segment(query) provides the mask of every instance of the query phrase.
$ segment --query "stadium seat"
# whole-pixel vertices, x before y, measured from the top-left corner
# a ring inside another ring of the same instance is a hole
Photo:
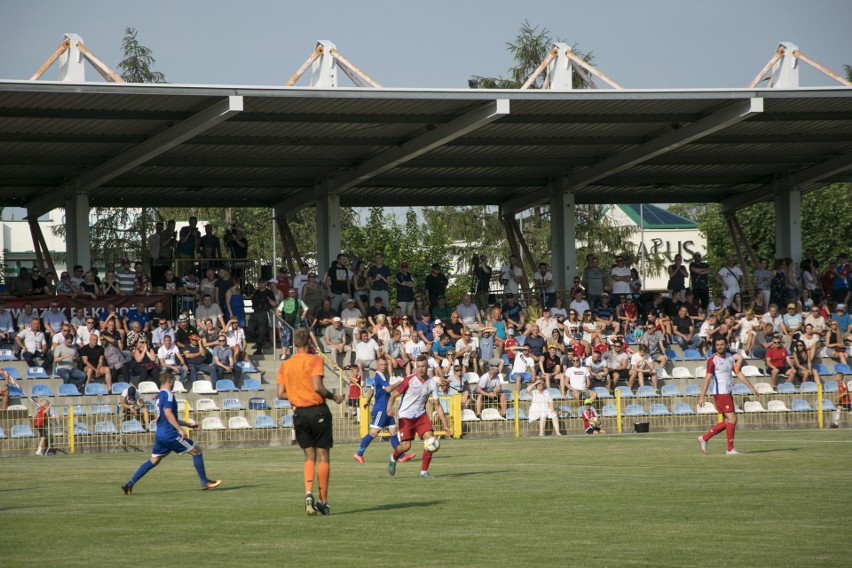
[[[461,418],[462,422],[475,422],[480,420],[475,414],[472,409],[463,409]]]
[[[143,381],[138,384],[137,390],[138,394],[158,394],[159,388],[155,382],[151,381]]]
[[[635,396],[633,392],[631,391],[629,387],[625,386],[619,386],[615,388],[616,392],[620,393],[621,398],[630,398]]]
[[[820,375],[830,375],[832,374],[824,364],[820,363],[816,363],[812,366],[817,372]],[[836,364],[835,367],[836,369]]]
[[[530,393],[528,393],[525,389],[520,391],[517,395],[518,400],[521,401],[530,401],[532,397]]]
[[[593,390],[596,394],[598,399],[608,398],[612,398],[612,396],[608,390],[604,387],[594,387]]]
[[[499,410],[495,408],[486,408],[482,410],[480,419],[483,421],[498,421],[505,420],[500,414]]]
[[[184,385],[183,385],[181,381],[177,380],[175,380],[172,390],[173,393],[184,393],[188,392]],[[208,393],[203,393],[206,394],[210,394]]]
[[[741,383],[738,383],[733,386],[732,391],[732,395],[749,395],[751,392],[746,385]]]
[[[834,372],[841,372],[845,375],[849,375],[852,374],[852,370],[848,364],[836,363],[834,366]]]
[[[230,418],[228,422],[228,430],[236,430],[251,429],[251,426],[245,416],[236,416]]]
[[[281,420],[281,424],[280,424],[282,428],[292,428],[293,426],[293,415],[288,414],[284,416],[283,416]]]
[[[35,435],[29,424],[17,424],[12,426],[10,435],[12,439],[27,438],[34,438]]]
[[[14,398],[24,398],[26,393],[19,387],[11,384],[7,386],[8,390],[8,396]]]
[[[45,379],[50,378],[43,367],[31,367],[27,369],[27,379]]]
[[[636,391],[636,396],[641,398],[654,397],[659,396],[652,386],[646,385],[638,388],[637,393]]]
[[[661,396],[667,397],[671,397],[680,396],[682,394],[677,386],[673,385],[663,385],[661,388]]]
[[[744,412],[746,413],[767,412],[759,401],[746,401],[744,404]]]
[[[698,379],[703,379],[706,375],[706,366],[697,366],[699,367],[695,367],[694,374],[695,378]]]
[[[568,406],[560,406],[556,408],[559,418],[572,418],[576,417],[574,411]]]
[[[220,379],[216,381],[215,389],[220,392],[235,392],[239,391],[239,390],[231,379]]]
[[[259,380],[251,378],[247,378],[243,380],[242,391],[262,391],[264,390]]]
[[[276,398],[274,401],[273,408],[277,409],[281,408],[288,409],[293,407],[289,401],[290,400],[281,400]]]
[[[83,422],[75,422],[74,427],[74,436],[89,436],[91,433],[89,429],[87,424]]]
[[[478,374],[474,372],[467,372],[463,377],[464,380],[469,384],[474,384],[478,383],[479,379],[480,378]]]
[[[266,400],[260,397],[254,397],[249,399],[249,406],[248,406],[250,410],[270,410],[270,406],[268,404]]]
[[[780,400],[770,400],[767,406],[767,410],[771,412],[787,412],[790,410],[786,406],[784,402]]]
[[[550,388],[546,390],[550,393],[552,399],[555,400],[564,400],[565,396],[564,398],[558,388]]]
[[[157,429],[157,427],[156,420],[151,420],[148,427],[149,432],[154,433],[156,433]]]
[[[113,414],[112,405],[104,404],[93,404],[90,410],[90,414],[95,415],[109,415]]]
[[[668,379],[672,378],[664,367],[660,367],[657,369],[657,373],[658,379]]]
[[[10,349],[0,349],[0,361],[15,361],[16,359],[12,350]]]
[[[255,416],[254,428],[259,429],[273,429],[278,427],[274,419],[267,415],[262,415]]]
[[[601,413],[601,417],[617,417],[617,409],[616,405],[612,404],[607,404],[602,407]]]
[[[510,390],[504,389],[502,389],[502,393],[506,396],[506,399],[507,403],[511,403],[514,401],[515,393],[515,392]]]
[[[683,351],[684,355],[684,360],[690,361],[699,360],[703,360],[704,358],[698,350],[694,349],[687,349]]]
[[[692,374],[690,373],[689,369],[682,367],[673,367],[672,374],[673,378],[678,379],[688,379],[692,378]]]
[[[63,384],[59,385],[58,396],[81,396],[81,394],[77,388],[75,384]]]
[[[208,417],[203,419],[201,425],[201,429],[206,431],[215,430],[225,430],[226,428],[219,417],[212,416],[214,417]]]
[[[801,399],[793,399],[791,406],[791,410],[794,412],[813,412],[815,409],[811,408],[807,400]]]
[[[155,414],[157,411],[157,407],[156,400],[147,400],[146,402],[145,400],[145,405],[149,412]]]
[[[95,423],[94,435],[111,435],[118,434],[117,430],[114,423],[110,421],[99,421]]]
[[[643,416],[648,415],[642,406],[643,405],[635,404],[628,404],[625,409],[624,416]]]
[[[690,384],[685,387],[685,396],[701,396],[701,387],[695,384]]]
[[[683,360],[674,350],[670,349],[665,349],[665,353],[667,357],[670,361],[679,361]]]
[[[143,434],[147,432],[140,421],[134,419],[126,421],[121,424],[121,434]]]
[[[7,439],[7,437],[5,433],[2,428],[1,426],[0,429],[0,440]]]
[[[255,367],[251,361],[241,361],[237,362],[237,366],[239,366],[243,373],[249,374],[252,373],[257,373],[259,372]]]
[[[759,369],[755,366],[751,365],[747,365],[742,367],[741,371],[746,378],[754,377],[758,377],[763,376]]]
[[[81,405],[73,405],[73,412],[75,417],[87,416],[87,410],[85,406]],[[67,406],[63,407],[63,413],[66,417],[69,413],[69,409],[72,408],[72,404]]]
[[[514,408],[507,408],[506,420],[515,420],[515,415]],[[527,416],[522,408],[518,408],[518,420],[527,420]]]
[[[177,401],[178,407],[178,411],[183,413],[185,408],[188,411],[192,411],[193,409],[191,404],[186,400],[182,399],[178,399]]]
[[[652,416],[667,416],[672,414],[668,409],[665,404],[659,403],[654,403],[650,405],[649,414]]]
[[[225,411],[240,411],[244,410],[244,406],[241,401],[237,398],[230,397],[232,398],[225,398],[222,402],[222,409]]]
[[[796,387],[791,383],[779,383],[776,388],[778,394],[795,394],[797,391]]]
[[[198,380],[193,383],[191,388],[191,392],[197,394],[217,394],[217,391],[213,387],[212,382],[207,380]]]
[[[826,381],[823,385],[823,392],[828,393],[834,393],[838,392],[838,381]]]
[[[705,401],[705,404],[702,406],[697,406],[696,411],[697,409],[697,414],[719,414],[713,402],[709,401]]]
[[[818,393],[818,385],[814,382],[809,381],[803,382],[800,386],[800,392],[804,394],[805,393]]]
[[[21,375],[16,368],[12,367],[6,367],[2,369],[8,373],[10,377],[16,380],[22,379]]]
[[[129,383],[125,382],[116,382],[112,384],[111,394],[116,395],[121,395],[123,391],[129,387]]]
[[[763,382],[758,382],[753,385],[759,394],[763,395],[764,394],[775,394],[775,390],[771,386],[769,383]]]
[[[90,383],[85,385],[84,394],[88,396],[96,396],[105,395],[109,394],[106,389],[105,385],[98,383]]]
[[[836,410],[836,407],[833,402],[829,399],[823,399],[822,410],[825,411],[832,411]]]
[[[684,402],[675,402],[672,408],[673,415],[694,415],[695,411],[691,407],[690,405]]]
[[[209,398],[201,398],[196,401],[196,411],[203,412],[218,411],[219,408],[214,400]]]
[[[40,397],[53,397],[54,393],[48,385],[34,385],[31,390],[31,394],[33,398]]]

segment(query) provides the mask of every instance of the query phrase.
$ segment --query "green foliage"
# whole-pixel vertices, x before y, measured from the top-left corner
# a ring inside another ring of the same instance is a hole
[[[843,65],[844,70],[846,74],[846,77],[848,81],[852,82],[852,66],[848,65]]]
[[[127,83],[166,83],[164,73],[151,70],[155,60],[150,49],[140,44],[137,35],[138,31],[134,28],[128,27],[122,40],[122,51],[125,58],[117,65],[121,71],[121,76]]]
[[[509,71],[510,78],[494,77],[472,76],[469,82],[472,88],[487,89],[519,89],[539,66],[549,53],[554,42],[563,42],[564,40],[552,38],[551,33],[547,27],[533,26],[525,19],[514,42],[507,42],[507,50],[512,54],[515,64]],[[590,87],[581,76],[574,72],[572,81],[575,90]],[[593,56],[591,52],[585,54],[577,50],[575,43],[570,49],[588,64],[592,64]],[[542,89],[546,73],[542,73],[529,88]]]

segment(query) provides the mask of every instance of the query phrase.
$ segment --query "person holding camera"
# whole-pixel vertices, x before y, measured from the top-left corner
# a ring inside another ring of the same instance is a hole
[[[178,276],[183,277],[191,270],[196,250],[200,247],[201,235],[197,227],[197,217],[193,216],[189,218],[189,224],[181,228],[176,245],[175,253],[177,260],[176,267]]]
[[[475,255],[472,261],[474,277],[474,302],[480,310],[487,310],[489,303],[490,281],[492,274],[492,269],[488,264],[486,255]]]

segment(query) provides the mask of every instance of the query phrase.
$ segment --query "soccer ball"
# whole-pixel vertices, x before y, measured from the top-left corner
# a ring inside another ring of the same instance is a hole
[[[433,453],[437,452],[440,448],[440,443],[438,438],[434,437],[430,437],[424,440],[424,450]]]

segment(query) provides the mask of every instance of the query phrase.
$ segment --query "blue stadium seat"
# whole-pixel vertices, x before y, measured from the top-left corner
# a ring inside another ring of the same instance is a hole
[[[694,349],[685,349],[684,352],[684,359],[688,361],[703,360],[704,358],[698,350]]]
[[[507,402],[510,403],[514,401],[514,397],[515,395],[514,391],[504,389],[501,391],[504,395],[505,394]]]
[[[10,349],[0,349],[0,361],[15,361],[16,359],[12,350]]]
[[[23,390],[17,386],[9,384],[7,388],[8,388],[8,396],[14,398],[22,398],[26,396]]]
[[[670,349],[665,349],[665,353],[667,357],[670,361],[679,361],[683,360],[674,350]]]
[[[365,382],[365,387],[368,388],[374,388],[375,384],[375,377],[368,377]]]
[[[286,415],[281,418],[281,427],[284,428],[292,428],[293,426],[293,415],[289,414]]]
[[[801,399],[794,399],[792,402],[791,410],[795,412],[811,412],[814,410],[810,406],[807,400]]]
[[[642,406],[643,405],[635,404],[628,404],[625,409],[624,416],[643,416],[648,415]]]
[[[672,414],[668,409],[665,404],[659,403],[653,403],[650,407],[649,414],[652,416],[667,416]]]
[[[140,421],[135,419],[123,422],[121,426],[121,432],[124,434],[143,434],[147,432]]]
[[[287,409],[292,407],[291,403],[287,400],[281,400],[276,398],[274,401],[273,407],[277,409],[282,408]]]
[[[7,437],[5,433],[2,428],[1,426],[0,429],[0,440],[7,439]]]
[[[660,396],[656,392],[653,387],[649,385],[645,385],[638,388],[636,395],[637,397],[644,398],[651,397],[655,397]]]
[[[795,394],[797,391],[795,386],[791,383],[781,383],[776,386],[777,394]]]
[[[564,400],[565,396],[564,398],[558,388],[550,388],[546,390],[550,393],[552,399],[555,400]]]
[[[616,405],[612,404],[607,404],[602,408],[601,413],[601,417],[617,417],[617,409]]]
[[[215,389],[220,392],[234,392],[239,391],[232,379],[220,379],[216,381]]]
[[[90,435],[90,431],[86,423],[82,422],[75,422],[74,427],[74,436],[86,436]]]
[[[741,383],[738,383],[733,386],[732,390],[732,394],[737,395],[749,395],[751,391],[750,391],[746,385]]]
[[[81,394],[77,388],[75,384],[61,384],[58,391],[59,396],[81,396]]]
[[[85,386],[84,392],[86,396],[107,395],[108,393],[104,384],[97,383],[90,383]]]
[[[277,428],[277,425],[274,420],[270,416],[266,415],[259,415],[255,417],[254,428],[258,429]]]
[[[31,394],[33,398],[40,397],[52,397],[55,395],[49,385],[34,385],[31,390]]]
[[[145,405],[149,412],[150,413],[156,414],[157,410],[157,405],[156,400],[147,400],[146,402],[145,400]]]
[[[604,387],[597,386],[592,389],[596,394],[598,399],[608,398],[612,398],[612,396],[608,390]]]
[[[557,413],[560,418],[574,418],[576,415],[569,406],[558,406],[557,409]]]
[[[111,405],[105,404],[95,404],[91,406],[91,410],[90,414],[95,415],[107,415],[114,414],[112,410]]]
[[[822,405],[823,411],[835,411],[836,407],[833,402],[829,399],[823,399],[823,403]]]
[[[241,401],[237,398],[225,398],[222,402],[222,409],[225,411],[240,411],[245,409]]]
[[[75,417],[86,416],[87,414],[87,410],[85,406],[81,405],[73,405],[73,412]],[[69,412],[69,408],[71,408],[71,405],[64,407],[63,414],[67,416]]]
[[[818,363],[813,365],[813,368],[817,371],[819,375],[830,375],[832,374],[823,363]],[[836,369],[837,365],[835,365]]]
[[[249,410],[269,410],[270,408],[266,400],[260,397],[254,397],[249,399]]]
[[[151,420],[148,427],[149,432],[154,433],[156,433],[157,429],[157,427],[156,420]]]
[[[236,364],[242,369],[242,373],[257,373],[260,372],[256,369],[251,361],[241,361]]]
[[[636,396],[633,393],[628,386],[619,386],[617,387],[616,388],[616,392],[620,392],[621,394],[621,398],[628,398]]]
[[[661,388],[661,396],[670,397],[681,396],[680,389],[675,385],[663,385]]]
[[[129,383],[125,382],[116,382],[112,384],[111,394],[116,395],[121,395],[123,391],[129,387]]]
[[[818,393],[818,385],[814,382],[809,381],[803,382],[800,386],[800,392],[804,394],[805,393]]]
[[[253,391],[255,390],[260,391],[264,390],[259,380],[251,378],[247,378],[243,380],[242,389],[244,391]]]
[[[43,367],[32,367],[27,369],[27,379],[45,379],[50,378]]]
[[[838,381],[826,381],[823,385],[823,392],[828,393],[834,393],[838,392]],[[836,364],[835,367],[836,369]]]
[[[515,416],[514,407],[507,408],[506,419],[509,420],[514,420]],[[518,420],[526,420],[527,417],[522,408],[518,408]]]
[[[34,438],[35,435],[29,424],[17,424],[12,426],[11,433],[11,439],[29,438]]]
[[[672,409],[674,415],[694,415],[695,412],[688,403],[682,402],[675,402]]]
[[[852,374],[852,368],[848,364],[836,363],[834,366],[834,372],[841,372],[845,375],[849,375]],[[825,373],[828,374],[830,373]]]
[[[110,421],[98,421],[95,425],[94,433],[97,435],[109,435],[118,434],[117,430],[114,423]]]
[[[8,373],[10,377],[17,380],[22,379],[21,375],[16,368],[12,367],[5,367],[4,370]]]
[[[685,387],[685,396],[700,396],[701,392],[701,388],[695,384],[690,384]]]

